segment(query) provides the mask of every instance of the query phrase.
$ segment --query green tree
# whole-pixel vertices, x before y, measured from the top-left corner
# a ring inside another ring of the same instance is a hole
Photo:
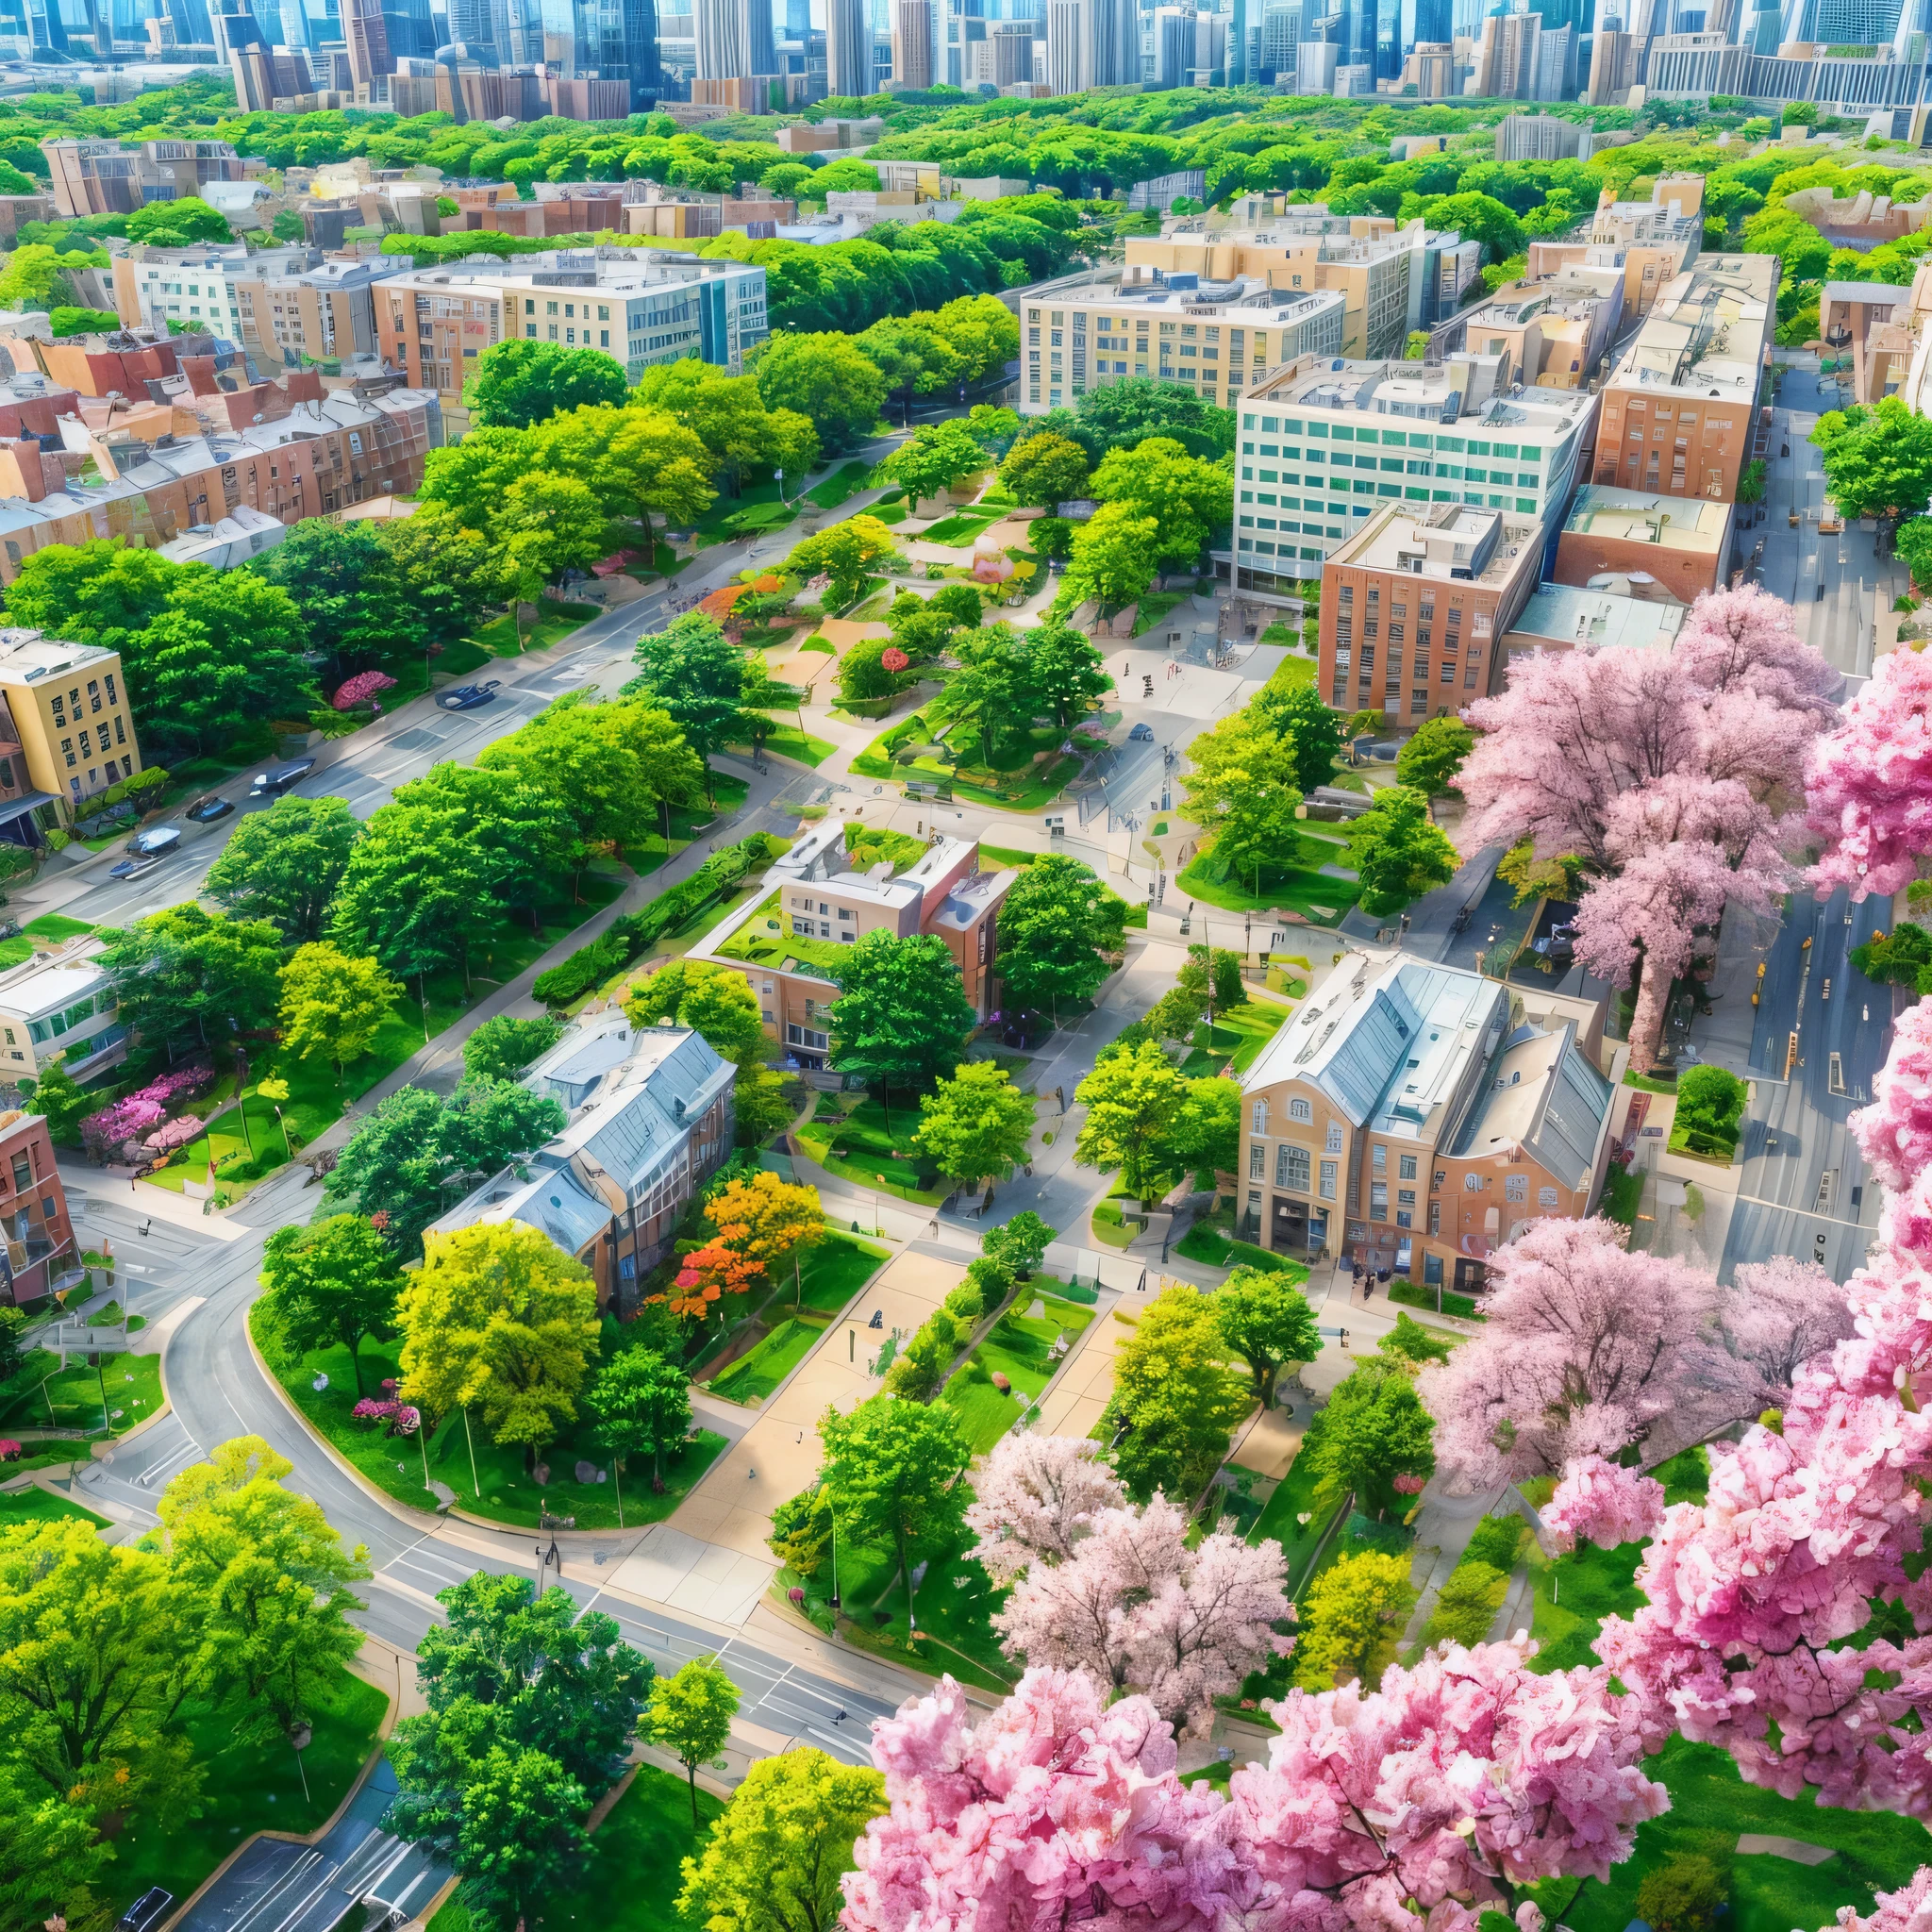
[[[941,1174],[962,1184],[1004,1174],[1025,1159],[1034,1128],[1035,1098],[1013,1088],[1008,1074],[991,1061],[962,1062],[952,1080],[940,1080],[933,1092],[923,1098],[915,1142],[931,1158]]]
[[[1029,1208],[1000,1224],[988,1228],[981,1237],[982,1255],[1021,1281],[1025,1281],[1043,1260],[1048,1246],[1058,1233]]]
[[[121,1017],[150,1048],[192,1041],[225,1049],[232,1038],[269,1026],[275,1013],[283,942],[279,929],[268,921],[230,919],[207,913],[197,903],[192,902],[143,918],[129,929],[104,929],[99,965],[114,980]]]
[[[1172,1135],[1187,1098],[1187,1082],[1158,1046],[1150,1041],[1099,1060],[1076,1090],[1076,1099],[1088,1109],[1074,1146],[1077,1163],[1106,1169],[1119,1166],[1126,1191],[1145,1201],[1179,1164]]]
[[[699,1858],[685,1858],[678,1910],[711,1932],[834,1932],[843,1902],[839,1879],[855,1866],[855,1845],[869,1821],[887,1810],[882,1774],[868,1767],[844,1766],[814,1748],[797,1748],[755,1761],[708,1836]]]
[[[1483,1562],[1466,1560],[1458,1564],[1441,1587],[1423,1637],[1428,1644],[1452,1643],[1471,1647],[1486,1641],[1508,1588],[1507,1574]]]
[[[1235,877],[1250,881],[1257,898],[1264,870],[1284,870],[1294,865],[1299,854],[1297,817],[1303,795],[1295,785],[1291,741],[1256,730],[1216,747],[1226,754],[1183,776],[1191,817],[1213,835],[1212,849],[1220,861]]]
[[[1126,905],[1084,864],[1062,854],[1048,854],[1022,869],[1000,907],[996,968],[1008,999],[1024,1006],[1047,1007],[1058,1024],[1058,999],[1064,997],[1072,1003],[1091,999],[1113,969],[1111,959],[1124,948]]]
[[[361,520],[337,525],[315,517],[293,525],[283,541],[247,565],[248,570],[287,591],[300,611],[312,648],[325,652],[339,662],[392,664],[422,653],[430,634],[425,617],[414,599],[397,554],[373,521]]]
[[[828,1407],[818,1424],[823,1452],[821,1483],[828,1504],[846,1534],[860,1541],[891,1538],[906,1585],[908,1619],[914,1615],[914,1587],[910,1553],[915,1538],[932,1543],[958,1531],[969,1491],[959,1480],[972,1457],[949,1407],[929,1407],[880,1393],[860,1404],[847,1415]]]
[[[1895,545],[1898,556],[1907,566],[1914,585],[1922,593],[1932,587],[1932,517],[1917,516],[1903,520],[1898,526]]]
[[[1051,711],[1058,725],[1064,731],[1085,715],[1094,700],[1102,699],[1113,685],[1104,669],[1101,654],[1082,632],[1050,616],[1025,635],[1033,696],[1040,707]]]
[[[694,1030],[721,1056],[743,1071],[759,1064],[773,1048],[764,1034],[761,1009],[748,981],[740,974],[704,961],[673,960],[635,984],[625,997],[625,1014],[634,1026],[648,1026],[667,1018]]]
[[[246,1435],[220,1445],[208,1461],[192,1465],[172,1477],[156,1506],[172,1583],[195,1608],[196,1676],[203,1686],[232,1686],[247,1707],[236,1729],[242,1737],[263,1742],[284,1739],[325,1703],[343,1666],[360,1649],[364,1633],[348,1621],[348,1611],[368,1608],[350,1585],[372,1574],[365,1548],[347,1549],[315,1500],[282,1486],[294,1466],[259,1437]]]
[[[908,317],[885,316],[855,338],[853,345],[879,369],[889,393],[900,396],[908,416],[912,394],[933,394],[954,389],[963,373],[964,361],[956,349],[936,331]]]
[[[1087,495],[1090,475],[1086,450],[1071,440],[1049,432],[1033,434],[1015,443],[999,468],[1000,479],[1018,504],[1056,508],[1059,503]]]
[[[935,497],[966,476],[982,474],[989,464],[986,452],[960,423],[950,421],[941,424],[922,425],[879,463],[876,474],[905,486],[916,515],[920,499]]]
[[[275,241],[287,242],[301,242],[305,238],[305,229],[300,213],[291,209],[283,209],[275,214],[271,225],[271,234]]]
[[[76,1143],[80,1121],[98,1107],[98,1096],[86,1093],[67,1072],[64,1054],[58,1056],[45,1066],[38,1082],[33,1084],[31,1097],[33,1110],[47,1121],[50,1137],[58,1145],[72,1145]]]
[[[1310,1466],[1324,1502],[1352,1493],[1360,1511],[1383,1514],[1394,1500],[1392,1479],[1399,1474],[1428,1476],[1434,1472],[1433,1420],[1423,1407],[1406,1372],[1395,1362],[1378,1356],[1363,1358],[1332,1393],[1320,1438],[1310,1450]]]
[[[1211,1299],[1224,1341],[1249,1364],[1255,1398],[1265,1407],[1273,1407],[1276,1378],[1284,1364],[1312,1362],[1321,1347],[1314,1311],[1306,1295],[1286,1274],[1244,1266],[1234,1269]]]
[[[1155,556],[1160,561],[1177,568],[1192,566],[1214,533],[1232,523],[1233,506],[1232,464],[1228,461],[1206,461],[1190,454],[1172,438],[1147,438],[1132,449],[1114,447],[1091,474],[1091,491],[1100,503],[1116,507],[1132,518],[1151,520],[1156,525]]]
[[[13,1758],[65,1801],[88,1808],[147,1801],[176,1817],[193,1807],[201,1774],[181,1733],[181,1707],[193,1680],[193,1607],[180,1598],[160,1555],[128,1545],[103,1545],[91,1523],[64,1521],[14,1527],[0,1537],[0,1716]]]
[[[665,1452],[680,1444],[691,1426],[691,1411],[688,1380],[680,1368],[651,1348],[636,1346],[622,1350],[602,1367],[585,1397],[587,1406],[597,1420],[599,1440],[612,1455],[628,1459],[634,1454],[651,1457],[653,1492],[664,1492],[662,1464]]]
[[[694,1832],[699,1823],[695,1788],[695,1769],[723,1751],[741,1700],[737,1686],[713,1657],[693,1657],[670,1677],[658,1679],[653,1688],[647,1717],[648,1732],[653,1741],[672,1751],[687,1767]]]
[[[558,413],[587,405],[624,403],[628,388],[623,364],[603,351],[510,338],[485,349],[464,389],[464,403],[476,425],[527,428]]]
[[[1170,439],[1196,457],[1214,458],[1231,455],[1236,438],[1235,412],[1206,402],[1190,387],[1136,376],[1090,389],[1074,416],[1056,428],[1082,444],[1096,463],[1111,449],[1136,446],[1151,435]]]
[[[246,919],[274,921],[293,941],[312,940],[319,935],[329,904],[363,829],[342,798],[331,796],[310,799],[290,794],[277,799],[267,810],[242,816],[207,876],[205,891],[232,912]]]
[[[744,656],[726,640],[721,626],[705,612],[683,613],[661,632],[641,638],[633,657],[641,674],[625,688],[625,696],[641,690],[669,716],[701,759],[726,746],[741,731]]]
[[[1130,1333],[1118,1345],[1113,1390],[1101,1424],[1114,1443],[1113,1461],[1123,1483],[1142,1503],[1159,1489],[1184,1508],[1202,1490],[1227,1453],[1233,1426],[1248,1409],[1249,1398],[1241,1379],[1226,1365],[1228,1351],[1211,1300],[1189,1286],[1167,1290],[1148,1303]]]
[[[1397,755],[1396,771],[1400,783],[1432,800],[1455,790],[1457,776],[1475,741],[1475,732],[1459,719],[1454,717],[1426,720],[1402,746]]]
[[[1342,1555],[1309,1585],[1303,1606],[1294,1658],[1295,1682],[1317,1690],[1356,1679],[1368,1689],[1380,1682],[1382,1669],[1393,1658],[1402,1629],[1418,1594],[1409,1581],[1409,1559],[1405,1556],[1363,1552]]]
[[[1350,858],[1361,880],[1363,908],[1372,913],[1391,911],[1409,899],[1448,882],[1459,868],[1461,858],[1445,835],[1429,820],[1427,803],[1422,793],[1402,785],[1378,790],[1369,811],[1354,821],[1346,831]]]
[[[887,379],[852,340],[843,334],[777,331],[758,347],[749,358],[760,395],[769,410],[790,409],[810,421],[826,451],[837,451],[870,434],[885,401]]]
[[[130,242],[166,247],[187,247],[198,242],[226,242],[235,240],[231,225],[222,214],[200,196],[191,195],[147,204],[127,216],[126,235]]]
[[[261,1280],[268,1308],[291,1346],[305,1351],[338,1343],[348,1351],[358,1396],[364,1392],[359,1355],[360,1340],[393,1333],[397,1299],[404,1281],[391,1246],[366,1217],[342,1212],[302,1226],[280,1226],[266,1241]]]
[[[375,525],[381,542],[391,555],[399,582],[415,619],[435,641],[446,643],[467,637],[491,608],[508,600],[514,587],[506,580],[503,558],[481,527],[469,524],[441,505],[424,501],[410,517],[387,520]]]
[[[510,486],[494,527],[518,587],[519,642],[523,607],[537,605],[543,585],[556,579],[568,568],[585,568],[604,554],[608,542],[608,521],[591,486],[577,477],[538,469],[517,478]]]
[[[24,1766],[0,1759],[0,1919],[9,1925],[33,1928],[58,1918],[71,1932],[108,1932],[114,1910],[101,1897],[111,1850],[82,1808],[37,1783]]]
[[[648,366],[632,392],[633,401],[667,411],[697,435],[713,459],[729,493],[736,496],[747,475],[781,471],[793,487],[816,464],[819,451],[819,435],[810,421],[791,408],[768,409],[754,376],[734,376],[696,357],[687,357],[676,362]]]
[[[891,527],[873,516],[862,513],[846,518],[794,546],[782,566],[787,575],[808,578],[823,575],[829,579],[824,604],[828,611],[842,608],[856,600],[870,573],[898,555]]]
[[[564,1032],[564,1023],[550,1014],[525,1019],[504,1014],[489,1019],[468,1035],[463,1043],[463,1065],[466,1077],[493,1081],[514,1080],[530,1065],[556,1045]]]
[[[1902,396],[1886,396],[1873,406],[1828,411],[1819,418],[1808,439],[1820,449],[1829,494],[1844,517],[1894,519],[1922,514],[1932,500],[1932,423],[1915,413]]]
[[[405,993],[403,987],[372,958],[354,958],[330,942],[321,941],[300,947],[280,973],[281,996],[280,1016],[283,1047],[304,1060],[318,1052],[335,1066],[339,1084],[346,1063],[365,1054]]]
[[[1727,1070],[1714,1066],[1698,1066],[1686,1069],[1679,1077],[1676,1124],[1715,1137],[1735,1140],[1749,1092],[1744,1082]]]
[[[1155,581],[1161,546],[1160,528],[1152,517],[1137,516],[1128,505],[1115,503],[1103,505],[1090,521],[1075,528],[1058,603],[1072,608],[1090,599],[1097,603],[1103,615],[1113,613],[1140,597]]]
[[[1406,340],[1404,359],[1409,361],[1422,361],[1425,359],[1431,340],[1430,333],[1424,329],[1409,332]]]
[[[1238,1082],[1222,1076],[1188,1080],[1186,1098],[1173,1130],[1174,1152],[1182,1167],[1206,1176],[1234,1172],[1239,1160],[1241,1091]]]
[[[438,1416],[475,1405],[495,1442],[525,1444],[532,1460],[575,1415],[575,1401],[597,1348],[596,1290],[589,1272],[536,1228],[515,1222],[476,1224],[426,1239],[423,1267],[398,1299],[397,1321],[403,1334],[401,1394]]]
[[[966,1037],[978,1021],[964,994],[960,969],[942,939],[931,933],[902,938],[877,929],[841,953],[839,995],[830,1011],[831,1063],[841,1071],[856,1073],[885,1090],[929,1090],[942,1066],[958,1065]]]
[[[554,1759],[540,1752],[497,1744],[475,1764],[461,1790],[458,1826],[452,1862],[463,1876],[472,1907],[506,1926],[526,1924],[536,1904],[556,1895],[580,1875],[591,1851],[585,1823],[589,1809],[585,1789]]]

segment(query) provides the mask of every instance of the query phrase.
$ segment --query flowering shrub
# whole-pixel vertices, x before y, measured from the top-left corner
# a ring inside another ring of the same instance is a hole
[[[387,1423],[389,1435],[412,1435],[421,1427],[421,1413],[417,1407],[400,1403],[392,1399],[378,1400],[365,1397],[357,1402],[351,1411],[352,1418],[357,1420]],[[385,1388],[393,1388],[393,1383],[385,1383]]]
[[[178,1106],[211,1084],[214,1071],[208,1063],[200,1062],[171,1071],[135,1092],[82,1120],[81,1138],[90,1158],[99,1163],[148,1135],[173,1113]]]
[[[23,1446],[20,1441],[9,1439],[0,1439],[0,1462],[9,1462],[19,1459],[23,1453]]]
[[[1555,1548],[1564,1553],[1573,1549],[1579,1536],[1606,1550],[1652,1537],[1664,1512],[1664,1489],[1656,1479],[1588,1454],[1567,1463],[1560,1482],[1541,1516]]]
[[[880,663],[882,668],[889,672],[896,674],[904,671],[910,666],[910,658],[902,650],[895,645],[888,647],[881,655]]]
[[[333,709],[345,712],[364,704],[371,703],[381,691],[393,688],[397,680],[378,671],[367,671],[347,679],[337,691],[331,702]]]
[[[1419,1495],[1425,1487],[1425,1478],[1408,1474],[1401,1474],[1392,1477],[1392,1487],[1399,1495]]]
[[[142,1143],[142,1151],[150,1158],[186,1146],[200,1138],[205,1128],[205,1122],[192,1114],[186,1114],[160,1126],[148,1136]]]

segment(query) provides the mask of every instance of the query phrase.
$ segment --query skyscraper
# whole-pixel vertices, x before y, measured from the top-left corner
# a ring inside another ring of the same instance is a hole
[[[891,42],[893,84],[897,90],[908,92],[924,92],[934,84],[934,0],[895,0]]]
[[[695,0],[696,76],[701,79],[724,79],[774,75],[777,71],[772,15],[772,0]]]
[[[826,0],[827,92],[836,97],[862,97],[872,92],[873,34],[865,0]]]
[[[1082,75],[1087,54],[1088,33],[1088,0],[1047,0],[1045,82],[1051,95],[1058,96],[1077,92],[1084,87]]]
[[[1084,87],[1129,86],[1141,80],[1140,27],[1138,0],[1087,0],[1088,51]]]

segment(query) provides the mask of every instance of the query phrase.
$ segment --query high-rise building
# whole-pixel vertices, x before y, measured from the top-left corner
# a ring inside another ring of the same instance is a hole
[[[873,91],[873,34],[865,0],[826,0],[827,92],[833,96],[861,98]]]
[[[777,67],[773,31],[772,0],[697,0],[694,8],[697,78],[719,80],[774,75]]]
[[[1033,80],[1034,23],[1030,20],[1010,20],[991,23],[990,37],[992,58],[992,83],[999,88]]]
[[[391,48],[381,0],[345,0],[344,25],[353,78],[358,87],[365,87],[376,77],[392,75],[396,70],[396,58]]]
[[[1089,0],[1046,0],[1045,83],[1052,97],[1077,92],[1083,88]]]
[[[1095,87],[1132,85],[1141,80],[1138,0],[1089,0],[1088,18],[1091,49],[1086,85]]]
[[[895,0],[891,39],[892,81],[895,89],[904,92],[923,92],[934,85],[934,0]]]

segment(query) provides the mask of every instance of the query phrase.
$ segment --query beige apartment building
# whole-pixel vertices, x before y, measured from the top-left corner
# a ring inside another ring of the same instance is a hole
[[[1735,510],[1729,502],[1642,492],[1587,483],[1577,490],[1558,539],[1552,576],[1557,583],[1583,587],[1620,579],[1645,594],[1659,593],[1686,606],[1723,586]]]
[[[1125,249],[1128,270],[1157,271],[1170,277],[1191,273],[1206,282],[1227,283],[1241,276],[1255,276],[1275,290],[1302,295],[1334,291],[1343,295],[1342,356],[1357,359],[1394,357],[1402,353],[1411,309],[1411,280],[1426,272],[1421,257],[1432,239],[1419,221],[1402,229],[1383,217],[1332,217],[1320,206],[1291,208],[1263,225],[1180,231],[1159,237],[1129,237]]]
[[[1183,274],[1174,284],[1157,275],[1121,282],[1109,272],[1053,288],[1044,299],[1020,304],[1024,373],[1021,413],[1037,414],[1075,402],[1088,391],[1117,381],[1147,376],[1191,386],[1204,400],[1233,408],[1246,385],[1303,357],[1332,358],[1342,350],[1344,300],[1337,291],[1310,296],[1283,295],[1256,276],[1201,291]]]
[[[1346,713],[1379,708],[1391,723],[1411,729],[1432,717],[1447,716],[1500,689],[1507,659],[1498,643],[1536,587],[1541,574],[1541,525],[1535,519],[1455,503],[1419,508],[1391,503],[1330,555],[1323,570],[1317,688],[1335,709]]]
[[[838,997],[839,953],[871,931],[885,931],[900,938],[933,933],[942,939],[960,969],[966,999],[981,1019],[992,1011],[998,908],[1018,874],[1010,870],[981,872],[977,840],[938,839],[917,861],[899,874],[885,860],[861,873],[846,864],[845,822],[830,818],[813,828],[770,868],[764,899],[731,914],[691,950],[691,956],[741,973],[758,996],[766,1035],[795,1065],[821,1068],[829,1050],[829,1013]]]
[[[1704,258],[1665,288],[1604,390],[1593,475],[1597,483],[1678,497],[1702,496],[1732,504],[1750,451],[1774,336],[1778,263],[1774,257],[1745,254]]]
[[[1703,182],[1702,176],[1663,176],[1655,182],[1650,202],[1619,202],[1607,188],[1592,217],[1567,238],[1533,238],[1527,248],[1527,276],[1534,280],[1575,262],[1616,261],[1624,272],[1624,308],[1630,312],[1648,312],[1665,288],[1698,257],[1703,241],[1702,214]]]
[[[47,801],[57,801],[69,817],[84,801],[142,769],[141,751],[127,700],[120,654],[111,650],[53,639],[36,629],[0,629],[0,691],[9,721],[11,743],[0,748],[0,757],[18,761],[34,789]]]
[[[306,362],[331,363],[346,358],[375,355],[377,346],[373,291],[393,272],[390,266],[342,260],[325,260],[312,267],[258,275],[241,270],[230,276],[229,289],[240,321],[241,341],[262,371],[301,367]]]
[[[1463,345],[1472,353],[1507,356],[1513,381],[1539,388],[1582,390],[1598,375],[1623,313],[1624,281],[1614,274],[1579,264],[1538,282],[1521,281],[1501,287],[1490,301],[1464,320],[1461,329]]]
[[[1343,960],[1278,1033],[1242,1079],[1241,1220],[1245,1237],[1297,1259],[1324,1253],[1407,1277],[1419,1287],[1481,1291],[1491,1256],[1528,1221],[1589,1214],[1607,1164],[1614,1061],[1604,1046],[1602,1007],[1400,957],[1378,960],[1362,954]]]

